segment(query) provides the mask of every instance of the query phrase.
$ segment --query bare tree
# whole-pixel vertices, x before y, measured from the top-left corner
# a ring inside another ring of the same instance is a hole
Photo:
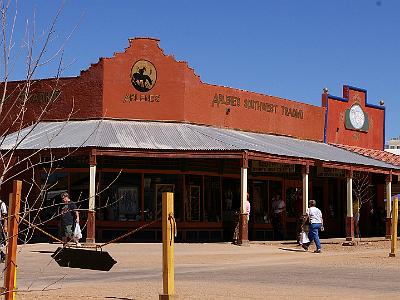
[[[65,46],[77,26],[66,36],[61,35],[57,27],[64,8],[63,0],[55,13],[47,28],[37,28],[35,11],[30,19],[24,20],[23,28],[18,27],[18,8],[19,2],[15,0],[0,1],[1,22],[0,45],[0,146],[0,191],[10,190],[12,179],[23,178],[24,191],[21,205],[20,220],[27,220],[30,224],[40,225],[48,220],[39,219],[42,211],[54,208],[59,203],[53,203],[48,206],[44,207],[44,195],[55,185],[48,180],[54,172],[59,162],[74,153],[78,149],[71,149],[66,153],[56,153],[49,147],[22,152],[19,148],[40,123],[47,117],[51,115],[54,104],[60,100],[63,83],[62,75],[66,66],[63,57]],[[26,244],[32,237],[33,230],[31,226],[26,227],[21,226],[19,238]],[[12,81],[13,73],[22,61],[26,73],[20,81]],[[51,78],[44,80],[37,79],[38,71],[43,68],[50,68],[52,73]],[[64,118],[65,124],[67,124],[75,112],[73,100],[69,112]],[[49,139],[49,145],[63,130],[65,126],[61,126]],[[39,168],[44,170],[45,178],[38,177]],[[16,40],[22,31],[24,34],[22,40]],[[56,218],[59,214],[55,213],[47,219]],[[12,143],[6,136],[12,134]],[[85,203],[87,198],[78,200]]]
[[[13,179],[19,177],[24,174],[27,196],[24,200],[35,194],[36,190],[42,188],[36,181],[38,168],[43,162],[37,154],[42,153],[44,149],[38,149],[24,155],[19,155],[19,147],[29,135],[51,110],[52,106],[60,97],[60,80],[63,70],[63,55],[65,44],[69,37],[58,38],[57,25],[63,9],[63,2],[55,14],[48,27],[38,34],[39,30],[36,27],[36,17],[34,12],[31,19],[26,20],[24,29],[18,28],[17,24],[18,10],[18,1],[7,0],[9,1],[0,1],[1,17],[1,47],[2,51],[0,69],[2,79],[0,83],[1,96],[0,101],[0,146],[2,150],[0,154],[0,190]],[[31,216],[31,207],[40,207],[42,197],[39,191],[37,198],[32,202],[24,201],[21,213],[22,218],[31,218],[34,222],[37,216]],[[39,80],[35,77],[39,69],[54,64],[53,76],[52,80]],[[10,81],[15,67],[22,59],[25,69],[25,75],[22,81]],[[6,135],[14,132],[14,143],[3,149]],[[35,97],[35,90],[45,87],[48,91],[44,97]],[[15,41],[16,33],[23,31],[24,35],[22,41]],[[54,165],[58,158],[50,153],[51,160],[50,165]],[[22,129],[30,124],[30,130],[22,135]],[[55,51],[49,51],[50,45]],[[73,106],[69,114],[73,115]]]
[[[42,146],[38,149],[23,150],[21,146],[40,125],[42,121],[54,118],[55,109],[62,101],[64,84],[68,84],[69,79],[62,76],[67,66],[64,61],[64,53],[65,47],[76,27],[67,35],[60,35],[57,27],[64,8],[62,0],[59,8],[55,13],[47,28],[41,29],[36,28],[36,14],[32,13],[32,18],[25,21],[22,29],[17,27],[18,7],[18,1],[14,0],[0,1],[1,23],[0,58],[0,192],[11,191],[12,179],[23,179],[23,196],[21,200],[19,238],[24,244],[30,241],[36,228],[41,225],[60,216],[58,208],[61,203],[59,197],[51,203],[45,201],[49,191],[53,190],[59,183],[50,179],[56,173],[60,163],[75,155],[96,132],[101,123],[101,117],[96,126],[80,144],[62,151],[57,151],[51,147],[52,141],[62,134],[77,112],[73,99],[65,103],[69,105],[67,114],[62,116],[62,125],[48,137],[47,145]],[[12,80],[18,60],[23,62],[25,73],[21,81]],[[43,79],[38,79],[38,71],[45,67],[50,68],[51,78]],[[118,179],[120,173],[101,191],[97,186],[96,195],[103,193]],[[73,202],[83,206],[88,203],[88,199],[81,196]],[[122,199],[118,198],[111,201],[107,199],[103,206],[95,209],[111,206]],[[17,32],[24,32],[22,40],[16,41]],[[61,275],[59,280],[64,279]]]
[[[371,175],[365,172],[355,171],[353,174],[353,210],[355,226],[355,231],[356,237],[360,237],[359,221],[360,217],[360,211],[363,205],[372,202],[374,195],[372,188],[371,181]]]

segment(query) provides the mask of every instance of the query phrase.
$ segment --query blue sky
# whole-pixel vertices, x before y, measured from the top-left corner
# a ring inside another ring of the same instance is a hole
[[[187,61],[204,82],[243,89],[281,97],[320,106],[322,89],[327,86],[331,95],[342,96],[342,85],[347,84],[368,90],[368,102],[374,104],[384,99],[386,110],[386,139],[400,135],[397,119],[400,108],[396,89],[400,86],[400,0],[313,0],[237,1],[233,0],[171,1],[124,1],[66,0],[56,27],[56,34],[46,55],[50,55],[72,30],[77,26],[66,46],[64,56],[65,71],[63,76],[75,76],[102,57],[109,57],[128,46],[128,38],[148,36],[158,38],[166,54],[172,54],[179,60]],[[20,40],[24,32],[24,23],[35,14],[36,39],[40,42],[40,34],[48,25],[60,5],[61,1],[39,0],[18,2],[18,18],[15,37],[17,53],[22,53]],[[24,78],[23,54],[19,54],[13,73],[13,79]],[[54,75],[56,63],[43,66],[36,74],[40,77],[49,77]]]

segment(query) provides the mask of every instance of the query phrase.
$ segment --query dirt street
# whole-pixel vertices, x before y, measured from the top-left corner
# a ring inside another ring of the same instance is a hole
[[[339,244],[323,244],[323,253],[319,254],[312,253],[315,247],[310,247],[310,252],[303,252],[301,248],[293,244],[267,243],[253,243],[248,247],[240,247],[225,243],[201,244],[176,244],[175,259],[175,290],[180,299],[305,299],[374,299],[378,298],[391,299],[400,299],[400,287],[398,283],[400,262],[399,257],[389,258],[390,243],[386,241],[378,242],[362,242],[355,246],[343,246]],[[114,244],[104,248],[119,262],[108,272],[63,268],[59,267],[49,256],[56,249],[58,245],[46,244],[33,244],[19,247],[17,282],[19,299],[158,299],[158,295],[162,292],[161,244]]]

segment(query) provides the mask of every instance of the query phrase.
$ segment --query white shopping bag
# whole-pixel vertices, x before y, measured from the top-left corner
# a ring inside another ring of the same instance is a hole
[[[73,240],[78,241],[82,238],[82,234],[81,229],[79,224],[76,224],[75,227],[73,235]]]
[[[300,234],[300,238],[299,240],[300,244],[306,244],[310,242],[310,241],[306,232],[302,231]]]

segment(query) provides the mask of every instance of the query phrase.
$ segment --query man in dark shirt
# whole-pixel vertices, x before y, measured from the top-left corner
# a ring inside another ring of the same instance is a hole
[[[69,195],[67,192],[62,192],[61,196],[63,203],[63,204],[61,208],[61,234],[63,242],[65,243],[71,240],[73,236],[73,227],[74,223],[79,223],[79,212],[75,209],[77,209],[76,205],[70,200]],[[75,215],[75,219],[74,221],[74,217]]]

